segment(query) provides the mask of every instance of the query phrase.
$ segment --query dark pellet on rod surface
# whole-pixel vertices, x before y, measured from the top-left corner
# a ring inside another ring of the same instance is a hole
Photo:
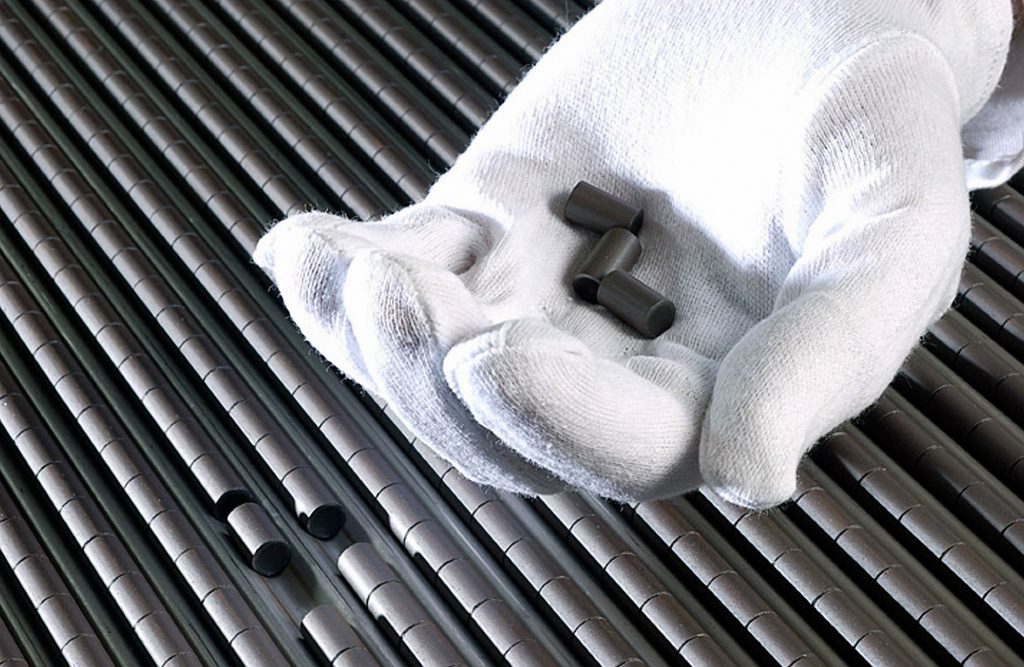
[[[629,271],[635,264],[641,253],[641,245],[638,238],[631,232],[623,228],[615,227],[606,231],[573,277],[572,285],[575,292],[579,297],[591,303],[597,303],[597,293],[600,282],[603,277],[615,270]]]
[[[1002,200],[995,205],[989,217],[996,222],[1020,226],[1024,225],[1024,198],[1014,196]]]
[[[325,664],[332,663],[338,655],[350,649],[362,646],[362,643],[340,613],[334,606],[326,604],[310,610],[303,618],[301,622],[301,630],[304,637],[319,654]]]
[[[971,199],[976,209],[980,212],[982,216],[988,217],[995,207],[1006,201],[1014,199],[1016,194],[1012,188],[1003,185],[994,188],[977,190],[971,193]]]
[[[194,476],[213,503],[215,515],[219,518],[223,519],[234,509],[242,503],[251,502],[253,498],[251,491],[243,485],[220,452],[209,452],[197,458],[190,467]]]
[[[331,539],[345,523],[345,514],[341,507],[331,499],[327,490],[322,481],[309,468],[298,468],[287,474],[282,481],[283,488],[292,497],[295,513],[309,534],[320,539]]]
[[[243,503],[230,512],[227,517],[227,521],[240,546],[243,550],[253,570],[267,577],[278,575],[287,566],[291,558],[291,548],[281,537],[265,509],[256,503]]]
[[[580,181],[571,192],[563,209],[563,217],[568,221],[601,233],[617,227],[623,228],[635,234],[639,233],[643,220],[643,210],[619,198],[584,181]]]
[[[676,312],[674,303],[645,284],[626,271],[612,271],[601,281],[597,294],[597,301],[620,319],[647,337],[653,338],[664,332],[673,324]]]

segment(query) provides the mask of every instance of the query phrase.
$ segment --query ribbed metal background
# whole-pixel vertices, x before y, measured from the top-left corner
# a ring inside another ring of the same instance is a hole
[[[1024,198],[1009,187],[982,200],[957,307],[936,324],[874,407],[824,440],[803,466],[797,498],[778,510],[751,514],[701,494],[627,508],[568,493],[528,502],[477,487],[407,436],[385,406],[342,381],[299,337],[249,255],[268,222],[313,206],[369,218],[421,198],[529,65],[586,7],[570,0],[39,0],[0,3],[0,623],[0,664],[285,665],[568,665],[1023,664],[1024,633],[1024,307]],[[243,499],[263,506],[293,559],[282,575],[267,579],[250,569],[224,518]]]

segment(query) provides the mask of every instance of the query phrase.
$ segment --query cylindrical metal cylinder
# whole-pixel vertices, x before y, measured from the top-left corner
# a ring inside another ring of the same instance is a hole
[[[971,192],[971,200],[974,206],[982,216],[987,217],[990,215],[994,207],[1007,200],[1015,198],[1015,192],[1009,187],[1003,185],[988,189],[982,189]]]
[[[652,338],[664,333],[672,324],[675,318],[675,305],[668,299],[642,282],[626,271],[612,271],[601,280],[597,293],[597,301],[620,319],[631,326],[643,335]]]
[[[1015,189],[1005,185],[985,190],[977,190],[971,193],[971,200],[978,213],[1017,243],[1024,244],[1024,196]]]
[[[641,253],[641,245],[638,238],[625,228],[616,227],[606,231],[573,277],[572,285],[574,290],[579,297],[591,303],[597,303],[597,291],[601,279],[610,272],[617,270],[629,271],[635,264]]]
[[[241,504],[228,514],[227,522],[253,570],[269,578],[278,574],[290,563],[291,553],[289,545],[283,539],[264,508],[260,505],[251,502]]]
[[[571,192],[563,208],[563,217],[568,221],[602,233],[616,227],[627,229],[634,234],[638,234],[643,221],[643,210],[603,190],[581,180]]]
[[[212,451],[199,456],[191,465],[190,469],[194,476],[213,503],[215,515],[222,520],[236,507],[245,502],[251,502],[253,498],[251,491],[247,488],[220,452]]]
[[[1019,243],[1024,241],[1024,198],[1014,196],[1001,201],[996,205],[987,217],[1000,229],[1013,240]]]
[[[303,635],[322,659],[323,664],[331,664],[337,656],[343,652],[363,646],[361,641],[338,610],[333,605],[325,604],[310,610],[303,618],[301,622],[301,630]]]
[[[355,542],[343,550],[339,556],[337,562],[338,571],[346,580],[353,591],[363,604],[367,603],[372,592],[385,582],[398,581],[398,577],[392,568],[380,556],[372,544],[365,542]]]
[[[295,513],[309,534],[320,539],[330,539],[341,529],[345,521],[344,511],[334,500],[322,480],[309,467],[299,467],[287,474],[282,480],[282,486],[292,499]]]

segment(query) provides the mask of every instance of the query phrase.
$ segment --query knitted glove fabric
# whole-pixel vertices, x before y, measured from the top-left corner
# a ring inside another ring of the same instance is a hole
[[[420,439],[474,481],[529,495],[571,487],[629,503],[678,494],[705,483],[729,500],[752,507],[776,505],[792,494],[799,459],[820,436],[876,399],[927,326],[951,304],[970,239],[963,129],[992,96],[1008,54],[1011,24],[1010,0],[760,2],[605,0],[560,38],[529,72],[422,201],[380,220],[361,222],[319,212],[295,215],[277,224],[259,243],[253,258],[272,276],[291,315],[311,343],[351,378],[380,394]],[[561,220],[560,212],[570,188],[583,179],[645,209],[642,256],[633,274],[674,301],[679,315],[671,329],[653,341],[643,338],[602,309],[573,298],[569,279],[598,237]],[[979,177],[998,178],[985,157],[996,140],[1012,146],[1020,134],[976,131]],[[1000,149],[1004,171],[1020,162],[1017,156]]]

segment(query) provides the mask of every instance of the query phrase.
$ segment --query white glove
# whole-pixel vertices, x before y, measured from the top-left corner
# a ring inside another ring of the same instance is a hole
[[[382,396],[416,435],[472,480],[529,495],[569,486],[628,503],[678,494],[706,483],[730,501],[753,507],[771,506],[790,497],[799,459],[822,434],[869,405],[880,394],[927,326],[950,306],[968,247],[969,217],[961,128],[991,96],[1007,55],[1011,24],[1010,0],[904,0],[801,3],[637,0],[606,0],[563,35],[521,82],[422,201],[381,220],[362,223],[319,212],[296,215],[278,224],[260,241],[253,258],[273,277],[292,316],[309,341],[351,378]],[[647,340],[603,310],[575,298],[568,280],[599,236],[562,221],[560,212],[570,188],[583,179],[645,209],[642,256],[633,274],[674,301],[679,315],[670,331]]]

